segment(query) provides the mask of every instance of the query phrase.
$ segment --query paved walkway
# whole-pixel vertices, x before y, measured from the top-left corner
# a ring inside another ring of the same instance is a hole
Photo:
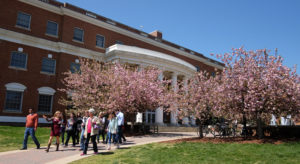
[[[46,147],[42,147],[40,150],[34,149],[30,149],[23,151],[19,150],[0,153],[0,164],[46,164],[44,163],[50,164],[54,164],[67,163],[84,158],[90,156],[94,152],[90,148],[86,156],[80,156],[81,152],[78,147],[60,147],[60,151],[56,152],[54,147],[55,146],[51,147],[49,154],[45,152]],[[198,135],[194,132],[172,132],[168,133],[163,133],[143,136],[127,137],[127,142],[121,145],[121,148],[134,146],[139,145],[170,140],[185,138],[195,137]],[[103,153],[108,152],[105,148],[106,145],[102,144],[98,144],[99,154]],[[114,150],[114,147],[112,145],[112,150]]]

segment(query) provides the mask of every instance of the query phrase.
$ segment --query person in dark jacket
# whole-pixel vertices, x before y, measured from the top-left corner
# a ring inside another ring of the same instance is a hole
[[[75,116],[73,112],[72,114],[71,112],[70,117],[67,121],[66,127],[67,137],[65,144],[65,146],[68,146],[68,144],[70,137],[72,137],[73,147],[75,147],[75,132],[77,128],[76,122],[76,118],[73,116]]]

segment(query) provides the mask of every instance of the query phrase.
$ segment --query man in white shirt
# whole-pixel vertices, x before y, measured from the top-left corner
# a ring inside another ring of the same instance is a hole
[[[116,138],[117,138],[117,142],[121,144],[122,144],[122,138],[123,138],[125,143],[126,140],[123,134],[124,120],[124,114],[119,110],[118,109],[117,114],[118,128],[118,132]]]

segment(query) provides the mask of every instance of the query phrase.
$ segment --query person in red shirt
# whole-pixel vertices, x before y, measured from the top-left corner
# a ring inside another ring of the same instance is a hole
[[[26,127],[24,135],[23,148],[20,150],[26,150],[27,148],[27,143],[29,134],[36,145],[38,150],[40,148],[40,144],[35,136],[35,131],[37,130],[38,122],[38,115],[35,113],[33,113],[33,109],[31,108],[30,107],[28,111],[29,113],[26,118]]]

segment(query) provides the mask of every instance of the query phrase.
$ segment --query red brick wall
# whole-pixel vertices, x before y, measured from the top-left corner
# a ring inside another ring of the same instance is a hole
[[[70,63],[75,61],[78,57],[68,54],[52,52],[50,51],[0,40],[0,71],[0,115],[5,115],[24,116],[30,106],[37,109],[38,103],[38,93],[37,88],[47,86],[56,90],[53,102],[53,111],[59,109],[60,111],[63,107],[58,104],[58,99],[63,95],[56,89],[63,87],[61,83],[63,76],[61,73],[67,71],[70,67]],[[68,16],[56,14],[40,8],[36,7],[14,0],[0,0],[0,28],[9,30],[56,42],[62,42],[95,51],[104,53],[106,49],[96,48],[96,35],[99,34],[105,36],[105,48],[115,44],[116,40],[122,41],[126,45],[135,46],[165,53],[184,60],[196,66],[200,66],[200,69],[212,72],[214,68],[198,61],[167,50],[115,32]],[[15,82],[25,85],[27,88],[24,93],[22,109],[24,113],[4,113],[3,109],[5,100],[5,84]],[[28,54],[27,69],[26,71],[13,69],[9,68],[10,60],[10,55],[12,51],[17,51],[18,47],[23,47],[23,52]],[[40,73],[41,69],[42,58],[47,56],[49,53],[53,55],[53,59],[56,59],[56,75],[46,75]],[[19,10],[31,15],[31,21],[30,30],[23,29],[16,27],[17,14]],[[49,20],[57,22],[59,26],[59,32],[57,38],[45,35],[47,22]],[[75,27],[78,27],[84,29],[84,42],[83,44],[72,41],[73,35],[73,31]]]
[[[3,111],[5,104],[5,95],[6,91],[5,84],[15,82],[20,83],[26,86],[28,88],[24,91],[23,100],[22,111],[26,113],[29,107],[34,107],[36,110],[38,106],[38,88],[43,87],[50,87],[56,90],[53,101],[53,105],[52,110],[62,110],[62,106],[58,104],[58,100],[63,94],[56,89],[64,87],[61,82],[63,78],[62,72],[68,71],[70,67],[70,63],[76,61],[74,60],[79,58],[70,54],[59,53],[18,44],[1,40],[0,41],[0,53],[1,51],[0,60],[0,71],[1,69],[0,78],[0,115],[18,115],[24,115],[21,113],[6,113]],[[17,51],[19,47],[23,47],[23,52],[28,55],[27,60],[27,71],[9,68],[11,57],[11,51]],[[52,59],[56,59],[56,75],[49,75],[41,73],[40,74],[42,61],[43,57],[48,57],[48,54],[52,54]]]

